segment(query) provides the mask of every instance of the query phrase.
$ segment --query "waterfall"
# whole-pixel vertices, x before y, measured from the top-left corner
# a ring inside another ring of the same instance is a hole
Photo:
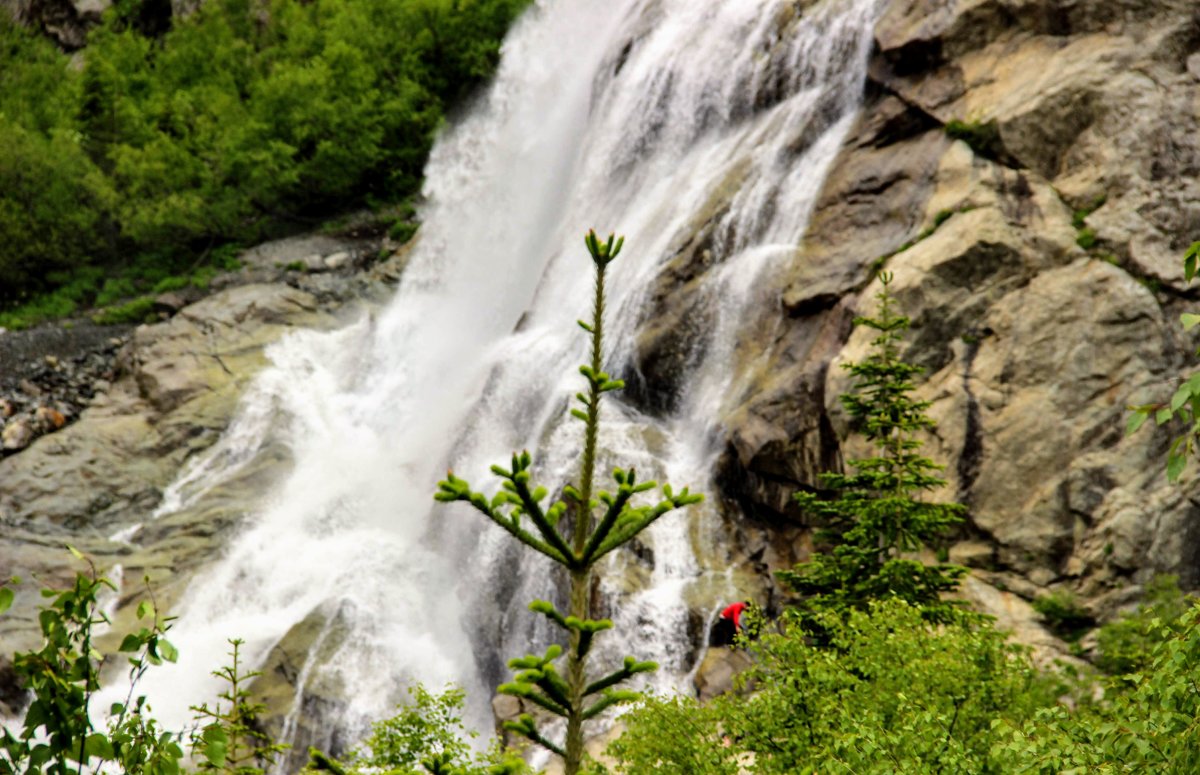
[[[543,647],[552,634],[524,607],[534,597],[555,597],[550,562],[518,547],[471,509],[433,504],[434,483],[449,465],[479,488],[495,489],[487,467],[523,447],[534,452],[536,477],[550,487],[572,478],[583,429],[566,416],[567,398],[579,390],[586,340],[573,321],[585,315],[592,275],[581,237],[587,227],[626,234],[626,248],[611,270],[610,372],[630,363],[639,327],[655,316],[650,290],[656,277],[699,225],[713,229],[709,266],[695,281],[709,313],[684,362],[680,395],[669,417],[648,417],[618,397],[605,403],[601,472],[619,464],[709,493],[721,417],[737,405],[746,329],[771,318],[770,274],[793,260],[821,183],[855,116],[865,77],[876,0],[724,0],[544,0],[531,9],[510,33],[494,84],[439,140],[428,163],[421,234],[393,302],[378,314],[334,333],[298,332],[269,348],[270,367],[254,383],[224,439],[189,465],[164,500],[166,510],[193,503],[272,443],[288,446],[292,467],[248,516],[223,557],[190,584],[173,634],[181,663],[152,671],[144,685],[160,718],[178,728],[217,689],[208,671],[223,663],[227,637],[241,637],[250,660],[259,660],[300,621],[317,614],[321,663],[306,662],[297,679],[307,689],[317,680],[351,700],[352,711],[322,724],[352,739],[369,719],[383,717],[415,677],[434,687],[451,680],[467,688],[477,723],[486,723],[490,694],[507,658]],[[603,569],[605,599],[618,624],[596,661],[627,652],[662,664],[654,681],[666,689],[683,682],[695,659],[693,618],[733,592],[724,570],[704,560],[704,546],[720,539],[718,503],[665,516],[633,552],[617,553]],[[287,722],[292,729],[302,705],[297,698]]]

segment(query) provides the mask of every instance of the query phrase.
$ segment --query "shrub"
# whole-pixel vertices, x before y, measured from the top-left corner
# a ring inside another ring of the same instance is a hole
[[[0,235],[0,305],[12,305],[24,296],[53,289],[44,276],[53,269],[124,262],[123,255],[152,255],[166,267],[165,276],[186,270],[212,245],[260,240],[311,225],[316,216],[370,202],[403,201],[419,190],[424,162],[446,109],[492,73],[506,29],[529,0],[366,0],[349,4],[335,0],[210,0],[152,40],[143,25],[130,24],[130,8],[113,10],[90,35],[80,73],[53,47],[0,18]],[[210,264],[226,270],[235,268],[235,256],[214,255]],[[138,287],[145,292],[161,275]]]
[[[1113,675],[1122,675],[1145,670],[1149,663],[1154,649],[1161,642],[1181,632],[1183,614],[1196,603],[1195,598],[1183,594],[1178,586],[1178,576],[1162,575],[1154,578],[1146,587],[1144,599],[1137,609],[1104,625],[1099,629],[1097,667]]]
[[[1053,701],[1055,685],[1038,676],[1023,647],[1015,646],[986,622],[940,625],[929,623],[920,608],[896,599],[872,603],[863,610],[818,613],[818,623],[828,638],[821,646],[808,637],[810,623],[793,609],[785,613],[777,629],[748,644],[758,662],[739,678],[743,685],[752,681],[757,690],[749,696],[722,695],[705,708],[690,700],[650,700],[626,718],[628,729],[608,751],[617,758],[619,773],[686,772],[696,775],[730,775],[747,769],[757,775],[821,772],[889,773],[972,772],[1008,772],[994,760],[990,749],[1001,740],[992,730],[998,720],[1022,723],[1034,710]]]
[[[31,292],[51,288],[50,274],[89,264],[97,254],[105,257],[108,215],[114,199],[110,185],[88,158],[75,135],[66,130],[54,130],[49,136],[28,130],[0,114],[0,235],[0,304],[11,304]]]
[[[469,742],[478,736],[467,728],[461,720],[465,696],[460,688],[449,686],[436,695],[418,684],[409,689],[410,701],[400,705],[395,716],[372,724],[372,733],[343,761],[336,761],[315,750],[310,752],[312,758],[305,772],[331,771],[339,775],[384,772],[396,775],[416,775],[420,773],[455,775],[523,775],[532,771],[518,758],[504,753],[495,745],[483,754],[475,754]]]

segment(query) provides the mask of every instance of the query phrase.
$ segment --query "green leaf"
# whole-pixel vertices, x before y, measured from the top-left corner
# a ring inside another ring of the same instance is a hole
[[[211,764],[219,768],[224,768],[228,744],[228,737],[221,727],[214,724],[205,729],[202,736],[205,744],[202,752],[206,760]]]
[[[1177,389],[1172,398],[1169,406],[1172,413],[1177,412],[1191,397],[1191,385],[1186,383]]]
[[[1137,431],[1149,418],[1149,412],[1142,410],[1134,410],[1127,421],[1126,430],[1126,435],[1131,435]]]
[[[1190,313],[1183,313],[1181,316],[1181,322],[1185,330],[1190,330],[1198,324],[1200,324],[1200,314]]]
[[[6,587],[0,587],[0,615],[10,608],[14,600],[14,591]]]
[[[115,756],[114,751],[110,742],[106,736],[100,733],[95,733],[86,738],[84,745],[85,757],[91,757],[103,759],[113,759]]]
[[[1187,459],[1186,454],[1180,453],[1171,453],[1168,457],[1167,472],[1168,480],[1172,482],[1176,482],[1186,466]]]
[[[177,649],[174,645],[164,638],[160,638],[158,642],[158,650],[162,658],[169,662],[175,663],[178,659],[179,654]]]
[[[1168,408],[1162,408],[1155,413],[1156,424],[1161,426],[1172,419],[1174,413]]]
[[[1198,259],[1200,259],[1200,242],[1193,242],[1185,253],[1184,262],[1185,279],[1188,283],[1196,276]]]
[[[68,544],[67,543],[66,547],[71,554],[77,559],[82,561],[86,559],[82,553],[74,547]]]

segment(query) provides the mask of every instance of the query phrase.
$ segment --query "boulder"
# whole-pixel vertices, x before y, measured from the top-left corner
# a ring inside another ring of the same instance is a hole
[[[708,649],[695,672],[693,681],[698,698],[701,702],[705,702],[717,696],[735,690],[735,677],[750,667],[753,663],[749,654],[743,649],[732,647],[715,647]]]
[[[21,418],[5,424],[3,432],[0,437],[4,450],[15,451],[21,450],[28,446],[34,437],[33,426]]]

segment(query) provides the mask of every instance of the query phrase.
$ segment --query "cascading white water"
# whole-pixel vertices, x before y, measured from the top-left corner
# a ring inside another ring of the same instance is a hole
[[[825,173],[852,121],[864,81],[875,0],[826,0],[800,13],[794,0],[545,0],[510,33],[497,79],[484,99],[439,141],[428,166],[422,234],[394,301],[378,316],[334,333],[298,333],[270,349],[273,366],[255,382],[226,438],[182,473],[163,508],[181,508],[233,473],[269,441],[285,441],[295,464],[231,542],[226,556],[192,583],[173,636],[183,656],[178,666],[152,671],[145,685],[158,716],[178,727],[216,690],[208,671],[223,662],[229,636],[244,638],[249,658],[258,660],[297,623],[320,610],[343,631],[335,655],[301,670],[301,687],[318,670],[340,685],[354,712],[332,724],[353,729],[384,714],[414,676],[433,686],[451,680],[468,687],[481,718],[504,658],[543,646],[550,634],[524,607],[531,598],[552,596],[548,562],[521,550],[470,510],[433,506],[434,483],[448,463],[478,486],[490,487],[487,466],[524,447],[535,451],[537,477],[551,487],[573,477],[582,429],[564,415],[587,344],[573,322],[586,313],[592,270],[580,240],[587,227],[621,230],[628,245],[612,270],[609,326],[613,368],[630,360],[637,325],[649,315],[647,291],[663,265],[706,216],[715,192],[731,190],[730,205],[717,211],[712,265],[701,282],[714,321],[694,351],[675,416],[657,421],[616,400],[605,404],[604,461],[705,490],[715,454],[714,429],[739,396],[731,366],[743,326],[775,301],[764,297],[765,275],[792,258]],[[704,567],[695,550],[721,526],[714,505],[660,520],[643,542],[642,559],[614,556],[605,587],[619,624],[600,657],[625,652],[660,661],[659,684],[669,687],[688,672],[693,651],[686,634],[689,605],[712,604],[723,587],[721,569]]]

